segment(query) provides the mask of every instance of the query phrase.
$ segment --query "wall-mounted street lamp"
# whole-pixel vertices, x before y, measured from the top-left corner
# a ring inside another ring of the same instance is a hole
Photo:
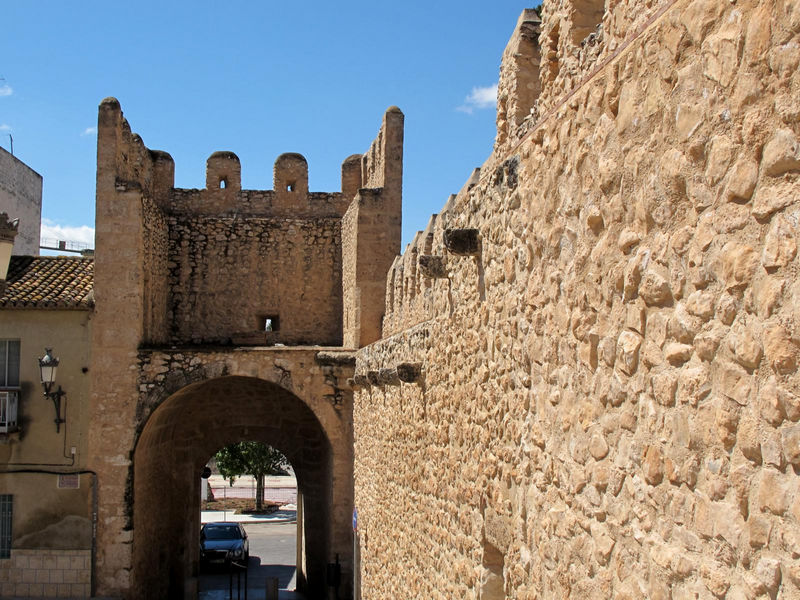
[[[55,383],[57,369],[60,359],[52,357],[52,348],[46,348],[46,352],[44,357],[38,359],[41,381],[44,391],[44,396],[53,401],[56,415],[55,422],[57,428],[57,432],[60,432],[60,424],[67,421],[61,417],[61,399],[67,393],[62,390],[60,384],[55,392],[52,389]]]

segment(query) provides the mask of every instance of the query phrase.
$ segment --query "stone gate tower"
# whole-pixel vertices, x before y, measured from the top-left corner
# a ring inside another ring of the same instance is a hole
[[[190,597],[197,586],[200,469],[217,449],[234,441],[258,439],[281,449],[298,474],[298,585],[314,599],[326,590],[325,565],[338,554],[343,566],[342,582],[352,582],[352,392],[345,381],[353,374],[353,350],[379,338],[386,273],[400,248],[403,126],[403,113],[394,106],[385,113],[379,134],[366,154],[350,156],[342,165],[342,191],[331,193],[308,192],[308,164],[300,154],[283,154],[275,161],[273,190],[242,190],[240,160],[231,152],[216,152],[208,158],[205,189],[174,188],[174,163],[167,153],[151,150],[131,130],[116,99],[109,98],[100,103],[98,125],[95,294],[89,454],[99,482],[94,594],[130,597]]]

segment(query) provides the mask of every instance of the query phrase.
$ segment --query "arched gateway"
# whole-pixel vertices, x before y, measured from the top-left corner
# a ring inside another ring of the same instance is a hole
[[[342,569],[339,598],[353,598],[353,469],[352,388],[354,350],[380,337],[385,279],[400,243],[403,115],[396,107],[387,110],[378,137],[365,155],[352,155],[342,164],[342,192],[308,192],[308,165],[301,155],[287,154],[275,160],[273,190],[242,190],[240,161],[232,152],[215,152],[208,158],[205,190],[174,188],[174,165],[168,153],[149,150],[128,125],[115,98],[103,100],[99,108],[95,271],[92,340],[89,468],[97,474],[92,570],[92,595],[119,598],[190,598],[195,596],[199,541],[199,476],[202,465],[223,445],[242,440],[259,440],[276,447],[292,461],[299,482],[298,584],[310,599],[327,597],[326,565],[339,558]]]
[[[297,474],[299,491],[298,530],[298,587],[313,597],[321,596],[325,589],[325,566],[337,533],[331,518],[333,505],[352,496],[345,482],[334,482],[333,472],[349,467],[340,452],[336,457],[325,429],[310,406],[293,393],[277,384],[259,378],[227,375],[187,385],[158,405],[147,421],[134,451],[133,496],[134,509],[133,588],[151,590],[160,597],[182,596],[186,589],[191,589],[197,576],[200,497],[198,493],[198,475],[210,456],[220,447],[242,440],[261,441],[277,448],[289,459]],[[342,428],[336,415],[325,415],[333,436],[340,437]]]

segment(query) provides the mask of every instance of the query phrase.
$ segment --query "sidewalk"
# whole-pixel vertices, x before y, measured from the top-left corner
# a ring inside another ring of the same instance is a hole
[[[292,504],[288,504],[283,506],[277,511],[267,514],[260,515],[236,513],[232,511],[201,511],[201,523],[221,521],[248,523],[289,523],[296,522],[296,506]]]

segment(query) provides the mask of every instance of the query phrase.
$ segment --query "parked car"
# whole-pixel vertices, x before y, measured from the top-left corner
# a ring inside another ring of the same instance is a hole
[[[203,565],[222,564],[226,567],[235,564],[247,568],[249,557],[249,546],[248,537],[243,526],[239,523],[229,522],[214,522],[203,525],[201,532],[201,547],[200,560]]]

